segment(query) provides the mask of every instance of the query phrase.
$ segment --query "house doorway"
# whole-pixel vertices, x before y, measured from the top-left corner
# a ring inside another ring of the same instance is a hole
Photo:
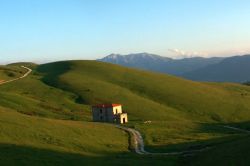
[[[126,120],[127,119],[123,118],[123,124],[126,123]]]

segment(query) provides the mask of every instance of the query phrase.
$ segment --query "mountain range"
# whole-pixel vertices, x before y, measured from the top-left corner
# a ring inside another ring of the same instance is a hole
[[[212,57],[210,58],[196,57],[180,59],[174,59],[153,54],[143,53],[139,53],[135,54],[130,54],[126,55],[114,54],[109,55],[101,59],[98,59],[98,61],[107,62],[124,66],[136,68],[158,72],[165,73],[197,81],[202,81],[225,82],[246,82],[250,80],[250,55],[239,56],[227,57],[229,58],[221,57]]]

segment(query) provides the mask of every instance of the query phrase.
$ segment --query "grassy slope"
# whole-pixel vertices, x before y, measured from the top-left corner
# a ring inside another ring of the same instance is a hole
[[[225,165],[230,166],[245,166],[249,165],[250,161],[249,154],[250,156],[250,136],[248,135],[249,136],[238,137],[234,138],[230,141],[217,145],[217,147],[206,152],[201,153],[196,156],[183,158],[181,159],[179,164],[181,165],[190,166],[201,166],[199,165],[206,166],[212,166],[210,165],[217,166]]]
[[[13,111],[8,110],[3,112],[1,109],[1,143],[21,145],[28,146],[33,146],[38,148],[54,150],[65,151],[66,149],[73,153],[81,153],[87,155],[95,155],[109,153],[123,152],[127,152],[127,135],[119,130],[114,128],[109,125],[94,123],[57,120],[46,119],[37,117],[31,117],[26,115],[22,115]],[[15,136],[11,134],[15,132]],[[22,141],[18,140],[22,139]],[[107,149],[104,147],[108,147]]]
[[[80,122],[60,120],[54,120],[23,115],[12,110],[10,110],[0,107],[0,115],[1,119],[0,124],[0,165],[70,165],[103,165],[124,163],[139,164],[157,162],[154,160],[157,160],[159,164],[163,162],[157,158],[149,160],[129,153],[127,148],[128,146],[127,135],[126,133],[107,124],[102,124],[86,122]]]
[[[27,78],[0,87],[1,98],[0,105],[4,106],[23,113],[59,119],[70,119],[90,121],[91,119],[89,105],[104,102],[115,102],[124,104],[124,110],[129,113],[130,125],[135,127],[141,131],[146,140],[147,148],[153,151],[161,151],[181,149],[189,149],[195,147],[203,146],[212,143],[220,143],[232,138],[230,137],[239,135],[234,132],[222,129],[215,123],[220,122],[240,122],[248,120],[250,116],[249,110],[250,106],[249,87],[242,86],[234,84],[218,84],[198,83],[160,74],[153,73],[126,68],[104,63],[91,61],[72,61],[68,62],[60,62],[42,65]],[[152,124],[143,124],[144,120],[151,120]],[[48,85],[45,84],[39,80],[43,79]],[[130,162],[138,158],[132,158]],[[162,158],[156,161],[161,162]],[[43,77],[40,73],[44,73]]]
[[[0,86],[0,93],[1,97],[0,104],[0,111],[1,115],[0,122],[0,165],[25,165],[29,164],[42,165],[77,165],[81,164],[88,165],[96,165],[125,163],[130,163],[135,165],[149,163],[156,163],[164,165],[168,162],[171,166],[176,158],[162,157],[146,158],[135,155],[128,152],[128,136],[123,132],[114,128],[113,126],[100,124],[95,124],[87,122],[79,122],[56,120],[54,119],[59,119],[68,120],[66,119],[91,121],[91,113],[88,105],[78,104],[79,96],[75,94],[58,89],[47,85],[40,81],[42,77],[35,71],[28,77],[21,80]],[[37,118],[37,116],[51,118],[47,119]],[[25,116],[16,112],[18,112],[29,115]]]
[[[43,65],[39,67],[39,71],[46,73],[44,81],[51,85],[64,89],[79,95],[82,99],[82,103],[87,104],[92,104],[106,102],[116,102],[124,104],[124,110],[129,113],[130,124],[142,131],[149,149],[154,150],[162,149],[162,151],[173,149],[179,149],[184,147],[188,149],[194,146],[199,146],[208,140],[213,140],[217,141],[218,138],[226,138],[231,135],[231,131],[221,130],[220,126],[216,125],[217,122],[223,123],[247,121],[250,117],[250,88],[248,87],[235,84],[218,84],[200,83],[186,80],[170,76],[126,68],[115,65],[92,61],[69,61],[67,62],[61,62]],[[152,124],[142,124],[146,120],[151,120]],[[210,123],[215,124],[212,127]]]
[[[23,75],[24,72],[25,74],[25,69],[20,68],[22,67],[15,66],[9,65],[11,66],[0,66],[0,82],[4,80],[6,81],[9,80],[19,77]]]
[[[145,120],[162,120],[170,119],[177,120],[184,117],[186,118],[210,121],[218,121],[227,122],[248,120],[250,117],[250,88],[245,86],[220,84],[210,84],[194,82],[165,75],[141,71],[104,63],[91,61],[73,61],[69,62],[62,62],[40,66],[40,71],[45,71],[49,69],[48,73],[50,74],[45,80],[50,83],[56,83],[50,81],[52,77],[57,79],[56,86],[69,90],[79,95],[83,99],[83,103],[88,104],[93,104],[103,102],[119,102],[124,104],[124,109],[130,114],[132,119],[137,118]],[[52,70],[61,70],[63,73],[57,73],[49,72]],[[243,92],[245,95],[241,96]]]
[[[33,75],[24,79],[4,85],[0,86],[0,93],[1,97],[0,104],[5,107],[11,108],[23,113],[30,115],[36,115],[53,118],[60,119],[74,119],[78,120],[82,119],[90,121],[90,115],[89,106],[79,105],[75,101],[78,97],[74,94],[57,89],[49,86],[43,83],[39,80],[41,76],[37,75]]]

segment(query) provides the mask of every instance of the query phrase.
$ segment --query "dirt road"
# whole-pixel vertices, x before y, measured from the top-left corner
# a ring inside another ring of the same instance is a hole
[[[15,81],[16,81],[23,78],[27,77],[32,71],[33,70],[29,68],[24,66],[20,66],[23,68],[27,70],[27,72],[22,76],[11,80],[5,81],[0,82],[0,86],[1,85]]]
[[[140,132],[134,129],[118,125],[116,125],[116,127],[130,133],[133,140],[135,151],[137,154],[144,155],[192,155],[193,153],[205,151],[212,148],[212,147],[207,146],[200,149],[189,150],[183,151],[170,152],[164,153],[155,153],[149,152],[144,149],[144,143],[143,138],[140,133]],[[222,126],[222,127],[233,130],[246,133],[246,134],[250,134],[250,131],[234,127],[228,126]]]

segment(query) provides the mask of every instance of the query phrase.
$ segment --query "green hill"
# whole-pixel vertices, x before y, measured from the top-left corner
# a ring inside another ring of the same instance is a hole
[[[209,128],[207,123],[211,124],[247,121],[250,117],[250,100],[249,96],[250,88],[248,87],[235,84],[217,84],[199,83],[161,74],[147,72],[94,61],[67,61],[48,64],[39,66],[38,71],[44,73],[44,81],[48,84],[79,95],[81,103],[89,105],[99,103],[111,103],[109,102],[122,103],[124,106],[124,110],[129,113],[130,124],[139,129],[144,134],[147,144],[153,149],[162,145],[189,143],[225,136],[219,132],[212,133],[204,134],[203,128]],[[143,121],[152,121],[151,125],[143,124]]]
[[[197,149],[207,146],[216,146],[215,150],[220,147],[233,145],[237,139],[245,138],[245,135],[222,127],[221,124],[229,124],[247,126],[250,118],[250,87],[236,84],[202,83],[190,81],[167,75],[127,68],[116,65],[94,61],[65,61],[33,66],[33,73],[28,77],[19,81],[0,86],[0,94],[1,96],[0,105],[6,118],[12,116],[19,116],[20,122],[15,122],[17,118],[1,121],[1,128],[8,130],[8,126],[13,123],[17,123],[12,130],[22,123],[28,126],[32,124],[24,118],[30,119],[33,123],[38,122],[33,130],[26,129],[22,132],[7,133],[3,132],[2,136],[7,135],[11,141],[7,142],[0,136],[0,143],[4,143],[1,149],[11,146],[15,149],[11,154],[17,151],[22,155],[22,149],[27,149],[28,152],[39,151],[37,154],[45,155],[46,161],[58,161],[62,154],[55,152],[57,148],[53,149],[48,145],[40,146],[40,142],[34,139],[30,140],[28,147],[24,143],[26,139],[21,133],[34,133],[36,128],[40,130],[47,129],[50,136],[56,138],[58,134],[53,127],[57,128],[60,123],[67,123],[70,127],[69,131],[65,135],[61,135],[61,138],[71,141],[75,136],[74,130],[80,126],[84,128],[93,125],[97,127],[96,131],[87,131],[94,139],[101,138],[102,132],[110,130],[108,137],[112,138],[114,134],[119,140],[116,150],[110,152],[106,157],[110,158],[110,163],[121,162],[125,163],[146,162],[153,161],[151,162],[162,164],[169,161],[169,164],[178,163],[180,157],[162,157],[164,156],[141,157],[128,152],[128,136],[110,125],[100,124],[91,122],[91,114],[90,105],[100,103],[122,103],[124,111],[128,113],[129,118],[129,122],[128,126],[136,128],[142,133],[145,140],[147,150],[157,152],[175,151]],[[85,157],[91,155],[107,154],[109,149],[104,146],[94,145],[101,151],[87,150],[89,154],[82,150],[78,151],[66,142],[63,153],[67,153],[65,157],[67,161],[74,159],[81,161],[90,161],[96,158]],[[84,147],[90,145],[92,140],[79,143]],[[29,161],[37,160],[37,156],[32,156]],[[56,156],[54,157],[46,156],[47,152]],[[97,160],[97,166],[103,159],[102,157]],[[81,132],[77,132],[79,137],[84,136]],[[60,141],[55,138],[55,144],[60,143]],[[146,121],[151,121],[151,123],[143,123]],[[65,126],[57,129],[63,130]],[[37,139],[41,139],[38,133]],[[9,156],[9,162],[11,162],[11,156]],[[18,136],[20,139],[13,139]],[[76,127],[72,124],[78,124]],[[76,156],[72,155],[76,152]]]
[[[1,118],[0,125],[0,165],[4,166],[19,165],[80,165],[116,165],[120,163],[130,163],[136,165],[140,164],[153,163],[154,160],[150,161],[150,159],[139,157],[128,151],[128,147],[127,134],[116,128],[108,124],[57,120],[53,120],[44,118],[34,117],[23,115],[12,110],[1,108],[0,113]]]
[[[70,61],[66,62],[60,62],[42,65],[38,67],[38,71],[44,73],[44,81],[50,85],[72,92],[80,96],[80,102],[88,105],[105,102],[113,102],[122,103],[132,119],[149,120],[179,120],[185,118],[205,121],[227,122],[248,120],[250,117],[250,88],[248,87],[235,84],[213,84],[194,82],[171,76],[126,68],[115,65],[93,61]]]
[[[24,69],[21,68],[16,66],[0,66],[0,82],[3,81],[5,81],[17,78],[18,77],[19,77],[25,72]]]
[[[181,161],[181,165],[192,166],[200,166],[200,165],[204,166],[219,165],[217,166],[226,165],[232,165],[232,166],[236,165],[245,166],[249,164],[249,158],[250,150],[249,145],[250,141],[249,136],[248,137],[244,137],[235,139],[233,142],[227,142],[221,145],[219,145],[215,148],[209,151],[200,154],[191,158],[186,158]]]

